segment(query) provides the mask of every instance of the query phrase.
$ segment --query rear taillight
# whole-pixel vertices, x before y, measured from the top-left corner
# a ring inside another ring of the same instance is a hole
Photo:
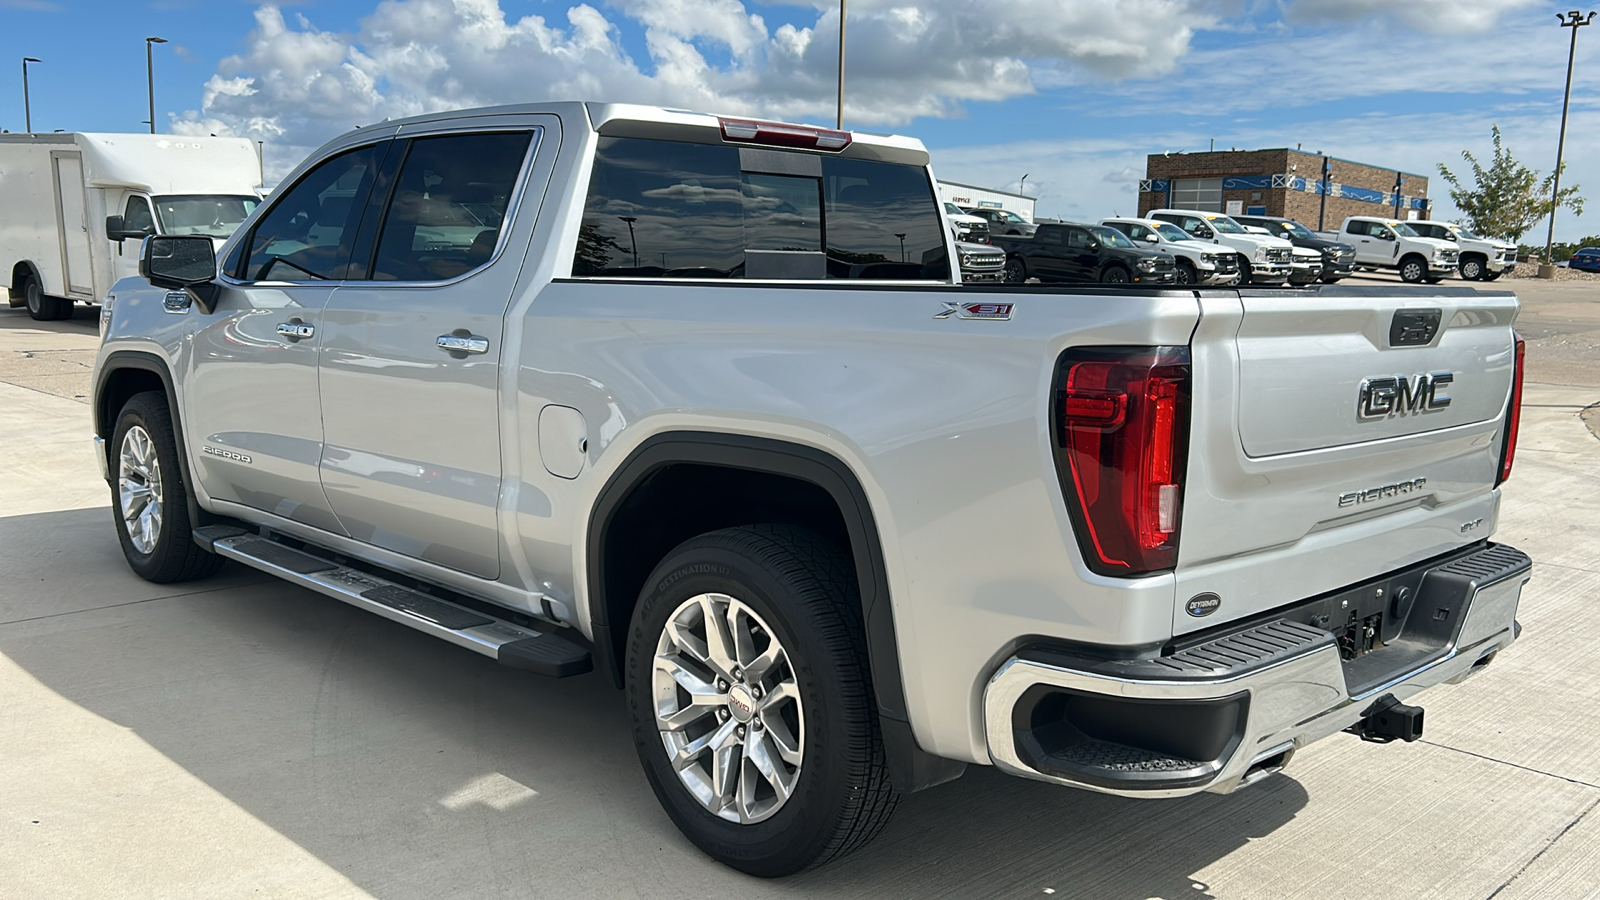
[[[1055,418],[1057,466],[1081,549],[1090,569],[1103,575],[1134,575],[1172,568],[1177,561],[1182,492],[1189,425],[1189,355],[1186,347],[1076,348],[1063,355],[1057,379]]]
[[[1509,478],[1513,465],[1519,429],[1525,366],[1525,341],[1518,335],[1514,335],[1515,345],[1515,360],[1513,380],[1496,486]]]
[[[853,141],[849,132],[753,120],[718,118],[724,140],[734,142],[831,151],[841,151]]]

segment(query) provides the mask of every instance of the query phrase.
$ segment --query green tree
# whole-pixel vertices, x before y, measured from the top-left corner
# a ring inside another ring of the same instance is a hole
[[[1551,198],[1555,172],[1541,179],[1538,172],[1516,161],[1502,143],[1502,136],[1498,125],[1492,125],[1494,161],[1487,168],[1483,167],[1470,151],[1464,150],[1461,155],[1472,167],[1472,183],[1467,185],[1442,163],[1437,165],[1440,173],[1451,186],[1450,197],[1457,207],[1465,214],[1472,229],[1481,234],[1500,237],[1515,242],[1555,208],[1566,207],[1576,215],[1582,215],[1584,202],[1578,185],[1563,186],[1559,197]]]

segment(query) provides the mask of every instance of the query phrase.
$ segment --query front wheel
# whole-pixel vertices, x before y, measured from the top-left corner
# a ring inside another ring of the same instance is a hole
[[[1128,271],[1120,266],[1110,266],[1103,271],[1100,280],[1103,283],[1118,284],[1124,284],[1129,282],[1129,275]]]
[[[688,839],[713,859],[763,878],[788,875],[843,855],[868,842],[886,823],[898,800],[889,780],[869,675],[852,560],[809,530],[763,524],[710,532],[681,544],[651,573],[632,618],[626,652],[626,695],[635,742],[647,779],[669,816]]]
[[[1199,279],[1193,263],[1186,259],[1179,259],[1176,263],[1176,283],[1183,285],[1192,285],[1197,283]]]
[[[1459,272],[1463,279],[1475,281],[1483,279],[1485,272],[1485,266],[1483,261],[1476,257],[1470,257],[1461,261],[1459,265]]]
[[[215,572],[224,560],[199,548],[192,540],[187,504],[187,489],[182,479],[172,421],[163,394],[145,391],[127,400],[118,417],[112,439],[113,511],[119,541],[129,565],[141,577],[154,583],[170,583],[200,579]]]
[[[1026,270],[1024,265],[1020,259],[1011,259],[1006,262],[1004,269],[1003,276],[1005,283],[1018,284],[1023,284],[1026,280]]]
[[[1237,256],[1239,269],[1238,284],[1243,285],[1247,285],[1252,283],[1252,268],[1250,260],[1242,254]]]

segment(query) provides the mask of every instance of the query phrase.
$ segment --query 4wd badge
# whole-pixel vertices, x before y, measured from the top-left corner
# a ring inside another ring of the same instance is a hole
[[[946,308],[934,316],[935,319],[945,319],[953,317],[964,319],[995,320],[1011,320],[1014,307],[1013,303],[1000,303],[985,301],[977,301],[962,303],[954,301],[943,301]]]

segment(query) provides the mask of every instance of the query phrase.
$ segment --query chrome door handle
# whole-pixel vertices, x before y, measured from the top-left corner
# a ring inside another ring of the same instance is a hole
[[[314,326],[301,322],[296,321],[287,323],[279,323],[276,327],[276,332],[292,341],[296,341],[313,337],[315,332]]]
[[[479,354],[487,353],[489,346],[489,342],[487,338],[454,334],[439,335],[436,341],[439,348],[448,352]]]

